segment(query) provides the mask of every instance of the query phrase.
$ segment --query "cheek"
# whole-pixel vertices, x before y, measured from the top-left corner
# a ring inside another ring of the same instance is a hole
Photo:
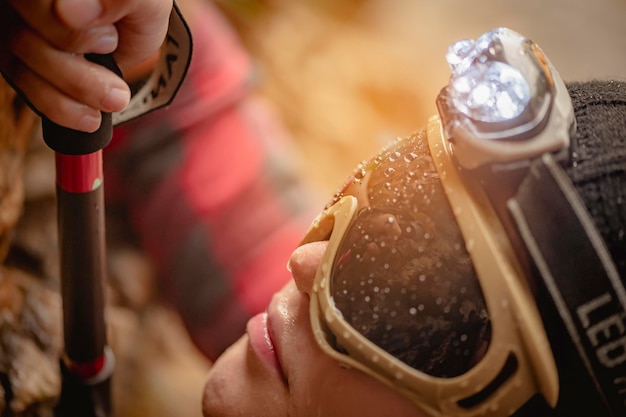
[[[307,380],[307,384],[298,385],[303,389],[292,393],[294,404],[298,409],[294,416],[303,417],[323,416],[328,417],[379,417],[385,415],[397,417],[419,417],[423,416],[412,403],[394,392],[389,388],[375,379],[356,370],[342,368],[331,359],[321,354],[317,362],[317,366],[310,370],[310,374],[300,376]]]
[[[333,359],[325,354],[318,345],[313,336],[309,321],[308,302],[291,311],[296,313],[293,319],[301,323],[301,330],[290,341],[299,359],[292,364],[290,375],[290,398],[289,417],[378,417],[383,416],[406,417],[422,417],[413,404],[374,378],[354,369],[343,368]],[[296,290],[288,287],[284,291]]]

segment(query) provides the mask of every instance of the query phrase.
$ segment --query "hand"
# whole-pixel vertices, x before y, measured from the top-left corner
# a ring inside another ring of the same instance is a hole
[[[23,93],[37,110],[55,123],[74,129],[89,132],[96,131],[100,124],[100,111],[113,112],[126,108],[130,98],[130,91],[126,82],[107,69],[84,59],[84,53],[113,54],[118,65],[123,72],[153,56],[161,46],[167,30],[173,0],[0,0],[0,71],[9,82]]]

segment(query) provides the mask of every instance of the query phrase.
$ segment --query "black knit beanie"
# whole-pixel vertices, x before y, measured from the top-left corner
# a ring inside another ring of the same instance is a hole
[[[592,81],[581,83],[570,83],[568,89],[572,100],[577,126],[577,130],[571,144],[571,158],[565,169],[603,240],[614,263],[622,283],[626,285],[626,83],[615,81]],[[606,416],[605,401],[615,405],[626,401],[626,395],[620,394],[626,390],[626,377],[623,373],[624,365],[622,361],[611,367],[602,366],[598,360],[598,352],[609,344],[616,345],[615,352],[622,348],[618,325],[614,330],[607,323],[620,315],[619,301],[615,300],[610,309],[606,304],[595,312],[594,322],[587,325],[599,325],[603,330],[591,329],[594,336],[598,332],[608,332],[594,347],[587,330],[578,330],[579,340],[572,336],[572,324],[562,318],[546,287],[542,287],[535,294],[559,372],[560,395],[555,416]],[[573,300],[586,299],[585,293],[603,287],[599,276],[590,274],[580,277],[567,276],[561,278],[561,282],[572,280],[572,284],[563,288],[561,293],[566,303]],[[586,260],[576,259],[565,259],[580,276],[578,269]],[[599,379],[592,377],[589,373],[590,363],[596,363],[593,367]]]
[[[615,263],[622,281],[626,286],[626,82],[610,81],[594,81],[583,83],[573,83],[568,85],[577,123],[577,131],[574,141],[574,147],[570,163],[566,170],[571,180],[584,202],[597,228],[602,236]]]

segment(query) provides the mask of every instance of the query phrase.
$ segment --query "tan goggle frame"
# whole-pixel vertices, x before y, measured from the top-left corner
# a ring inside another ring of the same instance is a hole
[[[311,322],[315,339],[324,351],[344,366],[358,369],[379,380],[410,400],[420,409],[432,416],[477,416],[487,414],[494,417],[509,416],[539,392],[551,406],[555,406],[558,395],[558,374],[537,308],[502,226],[480,187],[469,184],[467,179],[462,179],[442,133],[442,127],[438,117],[431,117],[427,131],[430,150],[446,194],[458,223],[483,291],[492,326],[491,341],[486,353],[476,365],[463,375],[451,378],[433,377],[410,367],[378,347],[345,322],[333,303],[329,287],[332,266],[339,246],[358,209],[357,197],[347,195],[322,212],[313,223],[302,243],[330,239],[316,276],[311,297]],[[511,355],[517,360],[517,367],[508,379],[482,401],[470,407],[461,406],[464,400],[478,395],[497,378]],[[338,353],[328,342],[329,331],[351,354]]]

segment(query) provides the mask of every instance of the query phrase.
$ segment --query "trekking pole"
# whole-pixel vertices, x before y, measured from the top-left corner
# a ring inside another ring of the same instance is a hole
[[[46,118],[42,118],[43,138],[47,145],[55,151],[61,292],[63,307],[64,354],[61,360],[62,392],[54,413],[58,417],[105,417],[111,415],[110,380],[114,365],[114,357],[106,341],[104,288],[106,271],[104,204],[102,150],[112,139],[112,119],[110,113],[102,113],[102,124],[95,133],[87,133],[66,128],[55,124]],[[86,55],[86,59],[104,66],[121,76],[121,74],[111,55]]]
[[[112,139],[113,119],[111,113],[102,113],[101,127],[92,134],[61,127],[42,117],[43,138],[47,145],[55,151],[60,262],[61,293],[63,305],[64,354],[61,359],[62,391],[55,412],[55,417],[107,417],[111,415],[110,381],[114,366],[114,356],[106,341],[104,289],[106,271],[105,244],[105,216],[103,182],[102,151]],[[176,95],[189,67],[192,50],[191,33],[178,7],[174,1],[167,35],[161,49],[161,59],[143,85],[134,95],[126,110],[116,114],[116,123],[123,123],[170,104]],[[88,60],[104,66],[118,75],[122,75],[111,55],[85,54]]]

